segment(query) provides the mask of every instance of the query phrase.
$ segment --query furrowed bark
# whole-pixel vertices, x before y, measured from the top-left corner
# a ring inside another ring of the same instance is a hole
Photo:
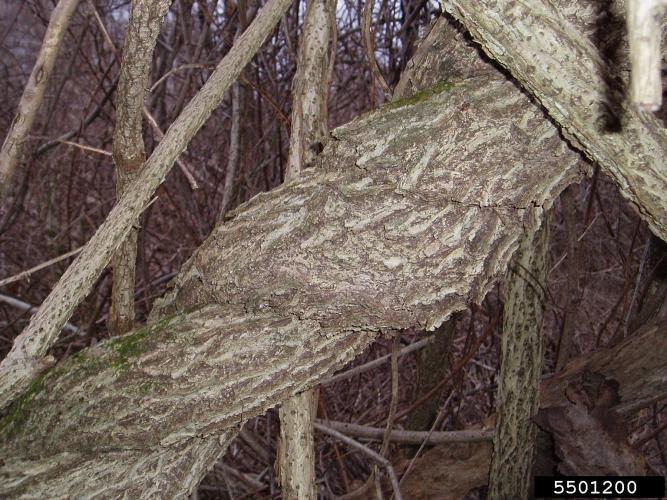
[[[548,261],[549,233],[546,219],[540,230],[526,234],[513,260],[508,275],[508,289],[503,312],[503,329],[500,372],[496,400],[496,427],[493,442],[493,453],[490,470],[488,499],[528,498],[533,463],[536,429],[531,419],[537,412],[539,405],[539,392],[544,350],[542,328]]]
[[[528,2],[485,0],[453,0],[442,3],[443,9],[463,23],[487,54],[509,70],[512,74],[547,110],[552,118],[558,122],[569,141],[602,167],[614,180],[626,199],[630,200],[654,233],[667,241],[667,168],[663,155],[667,149],[667,133],[657,117],[639,111],[624,98],[623,87],[628,85],[612,66],[621,62],[604,59],[598,48],[585,36],[602,29],[594,23],[594,3],[565,0],[540,0]],[[616,14],[622,20],[623,11]]]
[[[146,163],[137,178],[127,190],[81,253],[63,275],[26,328],[15,340],[11,351],[0,365],[0,409],[5,407],[20,394],[25,391],[51,361],[45,355],[74,309],[86,295],[130,230],[158,187],[162,182],[178,157],[185,149],[190,140],[204,123],[210,114],[219,104],[227,90],[266,39],[290,4],[292,0],[269,0],[250,26],[221,62],[206,83],[190,102],[169,129]]]
[[[114,131],[113,156],[116,167],[116,192],[118,200],[137,175],[145,160],[142,123],[145,95],[151,67],[153,53],[162,22],[169,8],[169,2],[165,0],[133,0],[127,34],[125,40],[117,97],[117,107],[116,126]],[[120,335],[132,330],[135,315],[134,298],[138,229],[133,227],[112,258],[113,271],[111,304],[108,317],[108,329],[114,335]]]
[[[7,135],[0,150],[0,200],[4,200],[10,191],[12,178],[18,164],[21,161],[27,136],[31,129],[44,96],[45,91],[70,20],[78,5],[80,0],[60,0],[51,14],[48,26],[36,61],[19,103]]]
[[[304,21],[304,30],[300,41],[297,71],[293,84],[290,147],[286,175],[287,180],[299,178],[303,169],[312,162],[324,140],[328,128],[326,122],[327,112],[329,45],[331,27],[335,25],[335,0],[309,0]],[[309,389],[285,401],[279,410],[280,420],[280,441],[278,450],[277,467],[283,496],[286,500],[317,499],[315,464],[314,429],[313,425],[317,410],[318,393],[316,389]]]
[[[524,232],[538,226],[542,213],[561,190],[578,176],[579,157],[562,142],[557,130],[517,87],[499,75],[439,85],[404,101],[397,101],[336,130],[312,169],[270,193],[259,195],[232,213],[233,219],[218,227],[186,265],[171,293],[154,308],[150,326],[87,350],[41,377],[27,394],[17,401],[1,425],[2,495],[34,494],[64,492],[66,479],[85,467],[92,479],[75,491],[81,495],[124,479],[131,468],[136,489],[162,481],[163,470],[141,468],[146,458],[164,454],[164,464],[170,464],[178,447],[206,445],[213,436],[236,428],[244,421],[310,387],[353,358],[383,330],[416,326],[431,329],[471,301],[479,301],[505,269]],[[289,254],[290,262],[269,257]]]

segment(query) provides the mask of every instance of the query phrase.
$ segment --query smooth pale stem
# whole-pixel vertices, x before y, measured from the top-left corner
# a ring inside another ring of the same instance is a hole
[[[646,111],[656,111],[662,106],[661,63],[660,45],[661,39],[661,20],[667,0],[627,0],[626,5],[631,64],[631,96],[633,104]]]

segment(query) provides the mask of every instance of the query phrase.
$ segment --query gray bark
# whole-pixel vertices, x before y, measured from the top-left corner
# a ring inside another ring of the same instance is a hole
[[[130,470],[136,490],[167,484],[189,460],[174,450],[187,449],[193,458],[199,445],[212,457],[222,452],[237,425],[306,389],[350,360],[386,328],[435,327],[456,310],[482,298],[505,269],[526,228],[535,228],[554,196],[578,176],[579,157],[562,142],[556,129],[516,87],[500,75],[441,85],[338,128],[314,167],[271,193],[260,195],[232,213],[235,218],[216,228],[175,281],[173,291],[153,310],[151,326],[87,350],[44,375],[15,405],[0,430],[4,480],[0,494],[9,495],[104,491],[108,495],[121,494]],[[165,492],[187,494],[187,486],[176,482]],[[73,480],[84,470],[89,478],[85,485]],[[270,258],[275,255],[291,255],[290,263]],[[162,459],[163,468],[143,466]]]
[[[221,453],[239,424],[312,385],[351,359],[385,329],[419,326],[431,329],[471,301],[479,301],[503,272],[526,230],[534,230],[556,195],[578,176],[579,157],[563,144],[556,129],[535,105],[500,74],[463,64],[459,75],[335,130],[314,168],[269,194],[260,195],[232,213],[233,219],[216,230],[184,268],[167,297],[153,310],[150,326],[83,352],[40,377],[0,423],[1,495],[122,495],[131,482],[134,493],[164,486],[166,495],[185,495],[206,467]],[[621,393],[626,406],[643,403],[664,388],[664,379],[649,379],[633,393]],[[164,142],[176,152],[185,147],[176,129]],[[637,356],[633,346],[624,344],[624,355]],[[291,255],[289,266],[271,256]],[[648,359],[648,364],[665,363],[659,356]],[[654,218],[649,198],[644,213]],[[424,60],[443,56],[427,51]],[[658,347],[665,336],[650,339]],[[124,223],[116,214],[116,228]],[[636,369],[646,369],[646,359]]]
[[[507,295],[504,305],[500,372],[496,400],[496,430],[493,441],[493,454],[490,469],[488,499],[528,499],[535,445],[536,428],[531,419],[537,412],[539,405],[539,392],[543,360],[544,345],[542,331],[542,325],[548,265],[549,228],[548,217],[539,231],[526,234],[510,266]]]
[[[292,113],[290,143],[286,175],[286,179],[298,179],[305,167],[312,162],[317,153],[317,144],[323,142],[328,129],[326,121],[327,113],[329,43],[332,28],[335,24],[335,0],[309,0],[305,16],[303,33],[300,39],[297,70],[293,84],[292,100],[293,106]],[[308,500],[317,498],[315,464],[314,421],[317,411],[318,394],[315,388],[298,394],[284,402],[279,411],[280,419],[280,439],[278,451],[277,464],[283,500]],[[288,258],[290,254],[281,254]]]
[[[443,9],[463,23],[487,54],[508,69],[527,91],[540,101],[572,144],[601,166],[614,180],[626,199],[630,200],[655,234],[667,241],[667,167],[664,161],[664,153],[667,149],[667,134],[661,122],[653,115],[640,112],[625,98],[623,89],[628,81],[615,71],[614,65],[622,65],[624,61],[611,61],[603,58],[601,51],[586,35],[604,29],[614,36],[620,36],[616,31],[598,26],[596,2],[536,0],[529,3],[504,0],[453,0],[443,3]],[[620,9],[614,17],[622,21],[625,13]],[[618,8],[623,2],[615,2]]]
[[[15,339],[12,349],[0,365],[0,409],[5,407],[20,394],[28,389],[41,372],[54,361],[45,355],[48,349],[55,341],[62,327],[71,315],[74,309],[87,294],[150,200],[157,188],[163,181],[179,155],[183,152],[191,139],[218,105],[228,89],[268,36],[290,4],[290,0],[269,0],[252,24],[220,63],[209,79],[170,127],[164,137],[145,164],[137,178],[120,199],[105,221],[61,278],[37,312],[26,329]]]
[[[132,4],[131,13],[123,51],[123,56],[117,94],[117,107],[116,126],[114,131],[113,156],[116,167],[116,186],[118,199],[136,177],[145,160],[142,121],[146,88],[147,88],[153,53],[163,19],[169,7],[168,0],[134,0]],[[112,261],[113,272],[111,304],[107,321],[109,330],[114,335],[125,334],[133,328],[135,315],[134,298],[138,229],[133,227],[114,255]]]

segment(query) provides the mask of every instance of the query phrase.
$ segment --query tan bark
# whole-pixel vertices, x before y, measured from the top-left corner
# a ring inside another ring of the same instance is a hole
[[[276,465],[279,475],[282,497],[286,499],[317,499],[315,467],[314,420],[317,409],[318,394],[316,390],[312,389],[299,393],[283,402],[279,412],[280,418],[280,437]]]
[[[130,18],[123,51],[123,56],[117,94],[117,112],[113,146],[113,156],[116,167],[116,187],[118,200],[136,177],[145,160],[142,121],[146,88],[147,89],[153,53],[163,19],[169,7],[169,0],[133,0]],[[138,229],[133,227],[112,258],[113,273],[111,303],[108,318],[108,329],[114,335],[121,335],[132,329],[135,315],[134,298]]]
[[[175,282],[175,290],[154,310],[152,331],[142,330],[86,351],[40,378],[1,423],[3,494],[17,496],[28,491],[38,496],[63,491],[121,493],[131,484],[136,492],[161,483],[168,495],[188,491],[183,475],[196,476],[223,450],[232,432],[219,440],[215,436],[312,385],[361,351],[384,327],[435,326],[454,311],[483,296],[504,271],[526,228],[534,229],[553,198],[576,177],[577,156],[562,144],[557,131],[531,102],[501,76],[478,76],[450,85],[440,84],[405,101],[399,101],[337,130],[312,171],[269,194],[260,195],[236,211],[230,223],[217,228]],[[622,405],[642,404],[664,389],[664,379],[656,375],[632,393],[621,392]],[[641,359],[642,374],[663,368],[664,335],[650,338],[654,356]],[[296,265],[287,266],[266,257],[275,252],[291,256]],[[169,145],[179,152],[184,145],[172,126]],[[623,345],[632,360],[640,353]]]
[[[52,361],[44,356],[75,308],[86,295],[117,249],[128,234],[152,196],[190,140],[204,123],[212,111],[217,107],[228,89],[268,36],[290,4],[290,0],[269,0],[248,29],[220,63],[209,79],[170,127],[132,185],[125,193],[78,257],[63,275],[26,328],[15,340],[11,351],[0,365],[0,408],[4,408],[29,386]]]
[[[660,48],[661,38],[661,19],[665,12],[665,0],[626,0],[626,8],[631,60],[632,67],[630,92],[633,104],[647,111],[655,111],[659,109],[662,103],[661,52]]]
[[[570,0],[537,0],[530,3],[490,0],[454,0],[443,2],[443,9],[460,21],[489,55],[507,69],[546,108],[550,115],[562,128],[563,133],[572,144],[601,166],[614,180],[626,199],[630,200],[654,233],[667,241],[667,166],[663,160],[667,147],[667,132],[656,117],[639,111],[625,100],[616,80],[613,66],[622,62],[604,60],[598,48],[586,37],[595,27],[593,16],[595,7],[586,2]]]
[[[9,130],[0,150],[0,201],[6,197],[11,188],[11,182],[14,172],[24,153],[26,138],[31,129],[44,96],[45,91],[70,20],[78,5],[80,0],[59,0],[51,15],[41,48],[34,66],[19,103]]]
[[[544,221],[541,230],[527,233],[512,261],[507,279],[508,287],[503,313],[503,329],[500,371],[496,401],[496,427],[493,442],[493,453],[490,470],[488,499],[504,499],[508,498],[523,499],[528,498],[535,444],[536,429],[531,419],[537,413],[544,347],[542,329],[548,262],[549,234],[548,221]]]
[[[303,35],[300,39],[297,70],[294,80],[292,96],[293,106],[291,124],[290,145],[286,175],[287,180],[299,178],[303,169],[312,162],[318,152],[317,146],[323,144],[327,130],[327,108],[329,56],[329,43],[331,36],[331,27],[335,24],[336,0],[309,0],[305,14]],[[317,496],[315,466],[314,429],[313,424],[317,410],[318,393],[314,388],[298,394],[284,402],[279,411],[280,419],[280,441],[277,465],[283,498],[290,500],[315,500]]]
[[[298,178],[302,170],[312,163],[319,151],[318,146],[322,147],[328,132],[326,98],[328,93],[329,43],[331,36],[332,18],[335,14],[336,2],[331,0],[312,0],[308,5],[304,22],[304,32],[300,42],[298,67],[293,83],[293,107],[291,123],[290,144],[286,174],[286,180]]]

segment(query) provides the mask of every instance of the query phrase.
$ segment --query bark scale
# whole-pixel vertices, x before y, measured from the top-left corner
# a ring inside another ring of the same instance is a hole
[[[173,292],[154,310],[152,326],[88,350],[41,377],[0,424],[0,446],[3,452],[3,495],[52,494],[63,491],[123,493],[129,482],[138,492],[164,483],[167,493],[184,494],[189,483],[168,480],[197,475],[221,453],[233,433],[215,436],[310,386],[357,354],[384,328],[433,327],[471,300],[480,300],[496,278],[503,273],[526,228],[534,229],[555,195],[576,178],[578,156],[563,145],[556,130],[537,107],[502,76],[476,75],[472,78],[434,85],[430,90],[395,103],[335,131],[315,168],[271,193],[258,196],[235,211],[231,222],[217,228],[175,281]],[[627,404],[642,404],[656,394],[654,385],[663,381],[651,379],[624,395]],[[266,257],[276,251],[291,256],[298,265],[287,267]],[[173,129],[167,147],[183,148],[183,142]],[[115,227],[123,224],[122,212],[116,211]],[[639,355],[624,343],[625,356]],[[661,356],[647,361],[665,363]],[[657,346],[665,336],[651,339]]]
[[[667,132],[657,117],[639,111],[624,98],[623,88],[628,86],[627,79],[614,68],[625,62],[604,60],[600,50],[591,39],[600,38],[596,17],[599,2],[572,0],[536,0],[529,3],[504,0],[453,0],[442,3],[443,9],[462,23],[488,55],[510,71],[523,87],[541,103],[562,129],[563,135],[577,148],[602,167],[613,179],[626,199],[630,200],[655,235],[667,240],[667,168],[663,154],[667,149]],[[624,33],[608,30],[607,36],[622,37]],[[622,8],[613,14],[621,21],[625,16]],[[620,54],[627,60],[627,50]]]
[[[205,462],[192,462],[200,445],[210,457],[221,454],[229,440],[216,438],[321,380],[353,358],[385,328],[434,327],[472,301],[480,300],[504,271],[525,230],[538,224],[543,210],[563,188],[577,178],[580,159],[561,140],[557,130],[530,101],[499,73],[495,79],[480,77],[440,86],[403,101],[397,101],[336,130],[312,169],[268,194],[261,194],[233,212],[231,220],[217,228],[186,265],[170,293],[154,308],[149,326],[89,349],[46,374],[16,403],[0,430],[4,495],[99,491],[112,495],[121,493],[130,476],[137,491],[164,484],[183,473],[180,468]],[[291,255],[289,266],[269,255]],[[185,492],[181,483],[170,485],[169,493]],[[188,450],[182,459],[176,450]]]
[[[527,233],[514,258],[508,274],[508,288],[504,308],[500,371],[496,401],[497,422],[493,442],[493,453],[490,472],[488,498],[493,499],[517,498],[522,499],[528,498],[535,444],[536,429],[531,419],[537,412],[539,405],[539,395],[544,349],[542,331],[542,324],[548,263],[549,223],[545,219],[540,230]]]

